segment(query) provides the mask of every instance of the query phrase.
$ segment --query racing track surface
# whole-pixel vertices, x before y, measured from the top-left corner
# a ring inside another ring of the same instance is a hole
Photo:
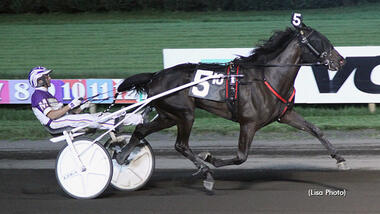
[[[1,169],[0,174],[0,213],[220,213],[350,213],[378,213],[380,209],[380,171],[353,170],[349,171],[325,170],[275,170],[253,169],[221,169],[215,170],[216,186],[214,195],[208,195],[203,190],[201,180],[190,175],[195,171],[186,169],[162,169],[156,170],[150,182],[141,190],[134,192],[123,192],[110,188],[99,198],[91,200],[79,200],[68,198],[58,185],[53,169]],[[346,196],[338,196],[326,195],[326,191],[337,191],[329,194],[341,193]],[[322,196],[309,196],[310,193],[317,194],[322,194]]]

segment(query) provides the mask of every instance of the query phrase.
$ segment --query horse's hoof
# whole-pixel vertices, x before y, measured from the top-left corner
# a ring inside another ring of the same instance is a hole
[[[203,183],[203,185],[208,192],[213,192],[214,183],[216,183],[214,181],[210,181],[204,180]]]
[[[129,158],[123,158],[121,154],[120,153],[120,152],[116,154],[115,157],[116,162],[120,165],[129,164],[129,161],[127,159]]]
[[[350,170],[351,169],[346,163],[346,161],[344,161],[337,163],[337,165],[338,169],[343,170]]]
[[[211,173],[208,173],[207,178],[203,181],[203,185],[208,193],[213,193],[213,189],[214,187],[215,181],[211,175],[209,174]]]

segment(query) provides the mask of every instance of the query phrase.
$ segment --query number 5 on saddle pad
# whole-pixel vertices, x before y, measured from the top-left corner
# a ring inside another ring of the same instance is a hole
[[[215,101],[224,102],[229,101],[227,102],[233,101],[238,99],[238,91],[239,83],[238,79],[234,76],[222,79],[214,79],[204,82],[192,87],[189,91],[189,96],[204,99]],[[218,73],[222,73],[228,75],[238,75],[239,69],[238,67],[233,66],[233,64],[226,65],[218,64],[199,64],[199,67],[204,69],[199,69],[195,72],[193,77],[193,81],[196,81],[202,78],[213,75]]]

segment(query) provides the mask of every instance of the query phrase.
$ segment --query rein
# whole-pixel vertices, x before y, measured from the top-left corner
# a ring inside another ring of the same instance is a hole
[[[310,63],[292,64],[257,64],[251,63],[247,62],[249,63],[236,63],[239,65],[244,66],[261,67],[291,67],[308,66],[325,66],[325,64],[321,63]]]
[[[113,102],[107,107],[108,108],[104,110],[100,115],[101,116],[105,113],[109,112],[114,105],[115,105],[117,96],[119,95],[119,92],[117,92],[114,96]],[[103,93],[97,94],[93,96],[89,97],[84,100],[82,104],[96,99],[93,99],[101,95],[106,94],[114,90],[110,90],[108,91]],[[100,102],[98,103],[101,103],[105,101],[111,99],[109,98],[104,98],[102,99],[97,99],[95,100]]]
[[[91,101],[96,99],[95,98],[101,95],[109,93],[110,92],[114,90],[109,90],[109,91],[94,95],[95,96],[87,97],[87,98],[83,100],[83,104],[84,103]],[[97,99],[95,100],[100,101],[102,102],[109,99],[110,98],[104,98],[102,99]]]
[[[114,96],[113,102],[107,107],[108,108],[104,110],[100,115],[101,116],[105,113],[109,112],[111,109],[116,103],[116,99],[117,97],[120,93],[121,92],[116,92]]]

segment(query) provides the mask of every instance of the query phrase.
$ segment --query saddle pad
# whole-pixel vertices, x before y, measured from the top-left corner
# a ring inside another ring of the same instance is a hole
[[[189,96],[204,99],[210,100],[214,101],[225,102],[226,98],[225,79],[211,79],[213,80],[206,81],[199,84],[190,88],[189,92]],[[200,79],[214,74],[218,72],[207,70],[201,70],[201,69],[194,72],[193,81],[196,81]]]

